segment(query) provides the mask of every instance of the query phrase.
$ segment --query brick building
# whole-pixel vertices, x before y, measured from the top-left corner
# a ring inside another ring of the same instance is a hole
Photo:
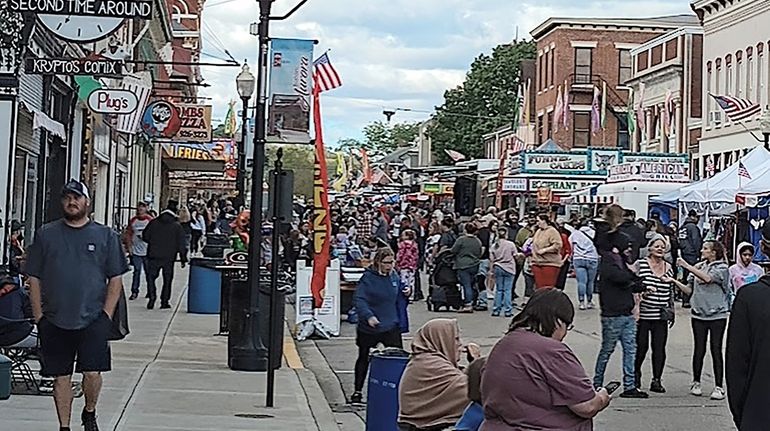
[[[683,26],[699,24],[697,18],[688,14],[662,17],[637,19],[585,18],[549,18],[530,33],[537,45],[535,115],[535,144],[552,139],[563,148],[608,147],[630,148],[626,116],[628,92],[625,82],[632,77],[631,50],[654,38]],[[591,132],[591,107],[595,88],[603,89],[603,82],[607,82],[607,120],[604,129],[595,133]],[[568,108],[566,129],[563,124],[554,127],[553,117],[559,90],[567,85]]]
[[[625,83],[633,89],[637,126],[635,132],[631,138],[631,147],[636,150],[645,152],[697,154],[702,117],[702,92],[703,30],[699,25],[677,29],[647,42],[631,51],[633,70],[633,78]],[[641,102],[641,109],[637,108]]]

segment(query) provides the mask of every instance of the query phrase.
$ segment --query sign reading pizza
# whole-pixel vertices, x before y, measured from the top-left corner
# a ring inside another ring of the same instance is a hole
[[[25,74],[53,75],[72,75],[105,76],[121,75],[123,70],[123,65],[122,61],[103,58],[27,58],[25,62]]]
[[[147,19],[152,19],[152,0],[10,0],[10,7],[12,12],[28,12],[46,15],[86,16],[95,17],[110,17],[128,19],[136,18]]]
[[[210,142],[212,138],[211,118],[212,112],[212,106],[208,105],[184,104],[178,104],[176,105],[181,122],[181,126],[174,139],[178,141]]]

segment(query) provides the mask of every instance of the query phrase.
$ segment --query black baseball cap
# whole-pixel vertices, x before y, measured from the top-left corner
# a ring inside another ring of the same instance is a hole
[[[70,193],[78,196],[82,196],[88,199],[90,198],[89,191],[86,185],[81,182],[74,179],[72,179],[64,185],[62,189],[62,195]]]
[[[16,220],[12,220],[11,223],[11,232],[16,232],[21,231],[24,227],[24,226],[20,221]]]

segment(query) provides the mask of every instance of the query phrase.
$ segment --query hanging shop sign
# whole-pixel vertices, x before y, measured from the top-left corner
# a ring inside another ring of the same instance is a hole
[[[167,143],[161,144],[163,158],[171,159],[208,161],[233,162],[237,161],[237,149],[235,143],[230,139],[218,139],[213,142],[203,143]]]
[[[117,89],[97,89],[90,93],[87,102],[90,109],[94,112],[108,114],[129,114],[133,112],[138,108],[139,102],[137,96],[129,91]]]
[[[421,183],[421,192],[425,194],[436,195],[445,195],[454,193],[454,183],[434,182],[429,182],[427,183]]]
[[[591,149],[590,153],[591,163],[591,170],[595,172],[607,172],[608,168],[619,163],[620,153],[618,150],[603,150]]]
[[[529,179],[529,190],[535,192],[542,188],[548,188],[555,192],[565,193],[566,192],[572,192],[604,183],[604,180],[573,180],[551,179]]]
[[[536,171],[551,172],[555,171],[576,172],[584,172],[588,171],[588,157],[587,153],[551,153],[545,152],[541,153],[531,152],[524,153],[524,169],[527,171]]]
[[[550,204],[553,200],[553,192],[551,188],[545,187],[541,187],[537,189],[536,195],[538,204],[543,205]]]
[[[528,189],[528,182],[526,178],[502,178],[502,192],[526,192]]]
[[[689,165],[682,163],[660,162],[634,162],[632,163],[625,163],[610,167],[607,182],[612,183],[631,181],[662,182],[689,183]]]
[[[121,75],[123,71],[123,62],[121,61],[103,58],[27,58],[25,62],[25,74],[50,75],[69,75],[108,76]]]
[[[144,111],[141,122],[141,130],[150,138],[174,138],[181,127],[181,122],[178,111],[176,106],[165,100],[157,100],[149,104]]]
[[[212,106],[208,105],[184,104],[176,104],[181,122],[181,127],[174,137],[175,140],[183,141],[206,142],[210,142],[212,138],[211,118],[212,114]]]
[[[99,17],[111,17],[125,19],[139,18],[152,19],[152,0],[10,0],[11,10],[15,12],[30,12],[38,14],[53,15]]]

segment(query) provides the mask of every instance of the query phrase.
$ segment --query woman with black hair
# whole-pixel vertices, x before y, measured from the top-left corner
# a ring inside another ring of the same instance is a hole
[[[575,312],[572,303],[566,294],[553,288],[544,288],[535,292],[521,313],[514,317],[507,334],[495,346],[489,356],[482,376],[481,391],[485,420],[480,431],[493,431],[527,429],[550,430],[573,430],[584,431],[593,429],[592,418],[609,405],[610,399],[606,389],[595,390],[581,363],[569,347],[562,342],[571,328]]]
[[[680,257],[677,263],[690,273],[687,285],[668,277],[665,281],[672,282],[687,295],[691,295],[690,299],[692,318],[692,327],[694,343],[693,362],[693,380],[690,390],[691,395],[702,396],[701,377],[707,342],[709,342],[715,379],[715,387],[709,397],[713,400],[722,400],[726,397],[723,385],[724,366],[723,355],[723,342],[729,310],[728,296],[730,280],[728,266],[725,260],[725,249],[721,243],[714,241],[705,241],[702,247],[701,253],[702,261],[693,266]]]

